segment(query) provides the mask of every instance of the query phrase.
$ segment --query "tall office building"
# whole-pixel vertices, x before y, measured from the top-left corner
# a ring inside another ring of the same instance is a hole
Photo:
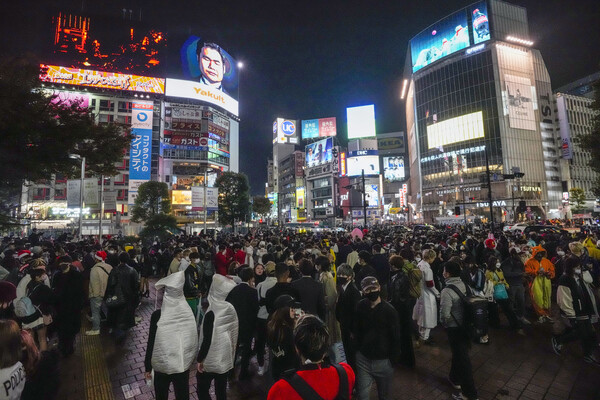
[[[579,213],[588,213],[595,209],[595,197],[591,190],[598,179],[598,174],[591,170],[588,164],[591,159],[590,152],[578,145],[577,136],[590,132],[593,127],[593,122],[596,112],[590,108],[594,97],[593,83],[600,80],[600,72],[593,74],[561,87],[555,91],[556,105],[562,159],[563,200],[568,200],[569,190],[573,188],[580,188],[585,191],[586,203],[585,208]],[[565,216],[569,216],[570,208],[565,206],[561,211]],[[574,216],[571,211],[570,216]]]
[[[492,209],[495,221],[529,218],[558,215],[562,191],[553,102],[550,78],[541,55],[530,39],[526,9],[496,0],[487,0],[472,4],[436,22],[411,39],[404,74],[405,82],[402,94],[406,108],[410,174],[408,203],[416,210],[416,218],[433,223],[436,217],[452,215],[457,205],[470,216],[490,219],[488,175],[491,187]],[[514,172],[525,173],[522,179],[510,179]]]

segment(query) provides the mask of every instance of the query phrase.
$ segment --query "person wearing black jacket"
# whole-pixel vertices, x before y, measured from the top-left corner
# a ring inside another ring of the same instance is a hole
[[[514,247],[509,250],[510,256],[501,263],[501,268],[507,283],[509,286],[508,292],[510,301],[514,307],[517,318],[524,324],[531,324],[524,316],[525,306],[525,289],[523,279],[525,275],[525,267],[520,256],[520,250],[518,247]]]
[[[119,306],[109,308],[108,317],[109,326],[113,329],[113,333],[116,341],[119,342],[123,340],[127,330],[135,325],[135,310],[139,302],[139,276],[137,272],[128,265],[130,258],[126,252],[119,254],[119,264],[110,273],[107,288],[105,294],[105,300],[118,295],[122,295],[124,299],[124,304]]]
[[[398,314],[399,321],[401,332],[400,336],[401,340],[400,345],[400,362],[404,365],[411,368],[415,367],[415,358],[411,331],[412,325],[412,311],[415,303],[410,294],[410,279],[403,267],[404,267],[404,259],[400,256],[394,255],[390,257],[391,271],[391,277],[388,290],[390,304],[394,307]]]
[[[240,381],[252,377],[248,371],[251,352],[251,346],[256,326],[259,306],[257,290],[254,287],[254,274],[253,269],[246,265],[239,271],[239,277],[243,281],[230,291],[225,300],[234,306],[238,319],[239,326],[238,343],[238,351],[241,355],[241,368],[239,377]]]
[[[56,311],[55,321],[58,333],[58,337],[59,341],[58,345],[59,349],[64,356],[68,356],[74,353],[74,348],[75,336],[79,332],[81,324],[81,311],[83,308],[85,299],[84,297],[83,278],[81,273],[71,264],[72,260],[70,256],[63,256],[58,259],[59,267],[59,272],[56,273],[53,279],[53,287],[56,297],[56,301],[55,305]]]
[[[303,309],[305,313],[316,315],[324,322],[326,310],[324,294],[324,288],[322,283],[317,281],[313,278],[315,271],[315,267],[313,263],[310,259],[301,259],[299,263],[299,269],[303,277],[292,282],[291,286],[297,290],[300,296]]]
[[[190,253],[190,260],[191,262],[184,271],[185,279],[183,290],[187,302],[190,306],[195,317],[198,311],[199,300],[201,296],[201,289],[202,277],[199,272],[198,267],[200,260],[200,255],[196,252]]]
[[[356,351],[353,334],[354,320],[356,307],[361,298],[361,294],[354,281],[354,272],[348,264],[344,263],[339,266],[337,273],[337,282],[340,287],[338,291],[339,294],[336,306],[336,318],[340,325],[343,346],[348,364],[356,371]]]
[[[373,267],[376,272],[376,277],[381,284],[381,290],[383,298],[387,298],[387,284],[390,278],[390,266],[387,254],[382,253],[382,247],[379,243],[372,246],[372,256],[371,263]]]
[[[367,251],[361,250],[358,255],[359,255],[359,262],[354,267],[357,282],[362,282],[363,279],[368,276],[376,277],[377,273],[371,264],[372,258],[371,253]]]
[[[350,254],[353,250],[351,245],[350,244],[348,239],[341,239],[343,240],[343,244],[342,245],[338,244],[339,249],[338,252],[336,259],[336,265],[338,268],[341,264],[346,263],[348,254]]]
[[[368,400],[372,381],[376,382],[379,400],[387,399],[393,376],[392,360],[397,358],[400,340],[400,330],[397,312],[391,305],[380,297],[380,285],[376,278],[369,276],[360,281],[364,297],[357,305],[354,326],[354,332],[357,348],[356,358],[357,370],[357,399],[362,400]]]
[[[272,288],[268,290],[265,296],[265,306],[270,316],[276,310],[275,301],[281,295],[287,294],[294,298],[298,302],[302,301],[300,294],[297,289],[292,286],[288,281],[290,274],[290,267],[286,264],[281,262],[276,264],[275,271],[275,275],[277,279],[277,283]]]

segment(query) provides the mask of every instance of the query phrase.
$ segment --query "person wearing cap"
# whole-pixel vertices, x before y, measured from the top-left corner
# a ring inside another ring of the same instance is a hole
[[[382,400],[388,399],[389,391],[393,377],[392,361],[397,359],[400,346],[400,327],[397,313],[393,306],[380,297],[380,285],[376,278],[370,276],[361,280],[361,287],[364,298],[357,305],[355,314],[354,333],[356,344],[356,371],[357,399],[362,400],[368,400],[371,387],[374,380],[377,386],[378,398]]]
[[[293,332],[295,349],[300,357],[301,365],[297,371],[287,374],[273,385],[269,391],[267,399],[272,400],[278,399],[299,400],[310,398],[320,398],[324,400],[343,399],[350,399],[355,380],[355,373],[347,363],[341,363],[337,365],[330,365],[325,359],[328,350],[329,334],[326,325],[315,315],[305,315],[299,318]]]
[[[272,288],[268,290],[265,296],[265,302],[266,308],[270,316],[276,309],[275,301],[278,297],[284,294],[288,294],[301,303],[301,296],[297,289],[292,286],[289,282],[290,272],[290,266],[281,262],[276,264],[275,271],[275,275],[277,279],[277,283]]]
[[[294,347],[293,336],[293,328],[298,317],[302,315],[301,304],[293,297],[288,294],[284,294],[277,297],[273,305],[275,309],[270,318],[267,325],[267,334],[268,344],[271,351],[271,370],[274,381],[279,380],[285,371],[296,369],[299,365],[299,360]]]
[[[89,290],[89,295],[92,325],[92,329],[85,332],[86,335],[100,335],[100,313],[103,300],[106,290],[110,273],[113,269],[111,265],[106,263],[107,254],[103,251],[97,251],[94,256],[96,262],[90,271]]]
[[[259,302],[259,309],[257,315],[256,338],[255,337],[254,350],[257,354],[258,374],[261,377],[264,373],[265,349],[267,335],[267,322],[269,315],[266,308],[266,292],[270,289],[277,283],[277,279],[275,276],[275,263],[272,261],[268,261],[265,266],[266,279],[262,282],[258,284],[256,288]]]
[[[54,276],[52,284],[57,300],[55,305],[56,313],[55,321],[58,333],[58,345],[59,349],[64,356],[68,356],[74,353],[75,336],[79,332],[81,325],[81,311],[84,305],[83,276],[72,264],[72,260],[70,256],[66,255],[58,259],[59,270]]]
[[[521,251],[519,247],[511,247],[509,251],[509,257],[500,264],[503,271],[505,279],[509,286],[508,292],[510,301],[514,307],[517,318],[524,324],[529,325],[530,321],[524,316],[525,308],[525,288],[524,284],[525,268],[520,256]]]
[[[27,266],[22,266],[24,267],[22,271],[25,275],[21,278],[16,286],[16,297],[19,298],[26,296],[26,289],[28,285],[31,281],[31,277],[29,273],[32,269],[39,268],[45,270],[47,270],[45,262],[41,259],[35,259],[30,262]],[[47,275],[46,275],[43,283],[48,287],[50,287],[50,281]]]

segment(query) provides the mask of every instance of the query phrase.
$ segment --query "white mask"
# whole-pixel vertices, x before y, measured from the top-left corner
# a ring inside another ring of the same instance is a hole
[[[565,255],[565,252],[563,251],[559,251],[558,250],[557,255],[561,256],[561,257]]]
[[[581,268],[576,268],[575,270],[574,268],[574,272],[576,275],[580,275],[582,271]]]
[[[421,258],[419,257],[415,257],[415,261],[418,262],[422,261],[421,260]]]
[[[496,268],[499,269],[500,269],[501,265],[501,263],[496,263]]]
[[[194,264],[198,264],[200,261],[200,259],[194,259],[192,260]]]

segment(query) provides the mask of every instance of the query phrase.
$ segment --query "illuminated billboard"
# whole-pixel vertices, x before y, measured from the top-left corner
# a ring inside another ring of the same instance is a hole
[[[439,122],[427,126],[427,133],[428,149],[437,148],[441,149],[446,145],[462,142],[474,139],[483,138],[484,134],[482,111],[464,115]]]
[[[134,136],[130,146],[129,172],[128,195],[128,204],[134,204],[138,193],[139,186],[151,179],[151,153],[152,131],[152,124],[154,103],[150,101],[135,101],[132,105],[132,133]]]
[[[332,151],[333,143],[332,138],[326,138],[313,143],[306,146],[305,150],[306,158],[306,167],[309,168],[332,162]]]
[[[277,118],[273,123],[273,134],[274,136],[273,143],[281,143],[298,144],[298,121],[281,118]]]
[[[202,39],[196,36],[190,36],[183,45],[180,52],[183,74],[186,79],[192,80],[209,88],[213,91],[218,91],[225,94],[235,100],[238,100],[239,69],[236,60],[226,51],[217,44]]]
[[[505,91],[503,91],[504,115],[508,114],[510,127],[515,128],[536,131],[536,121],[534,111],[537,107],[536,100],[533,93],[530,79],[507,74],[505,74]]]
[[[370,207],[378,207],[379,205],[379,200],[378,185],[376,184],[369,184],[365,185],[365,199],[368,203],[369,208]]]
[[[404,157],[383,157],[383,163],[384,179],[390,182],[405,180]]]
[[[375,154],[371,151],[364,151],[367,155],[349,156],[346,158],[347,176],[353,177],[354,176],[361,176],[363,169],[365,175],[376,175],[380,174],[379,160],[379,156]]]
[[[303,187],[297,187],[296,190],[296,208],[301,209],[305,208],[305,203],[306,205],[305,198],[305,188]]]
[[[468,26],[466,11],[464,9],[439,21],[423,31],[413,38],[410,43],[411,51],[413,73],[426,66],[444,57],[470,46],[471,45],[469,37]]]
[[[192,205],[192,190],[173,190],[172,193],[172,205]]]
[[[486,1],[484,1],[470,7],[469,11],[472,17],[472,28],[471,28],[474,41],[474,45],[491,39],[490,32],[488,16]]]
[[[198,82],[170,78],[166,78],[166,88],[165,92],[166,96],[197,100],[212,104],[222,108],[236,116],[238,116],[239,111],[239,106],[237,101],[226,93],[217,89],[204,85]]]
[[[375,115],[374,105],[365,105],[367,106],[349,107],[347,109],[348,139],[355,139],[365,137],[372,137],[376,136]]]
[[[111,89],[149,93],[163,94],[165,91],[165,80],[161,78],[157,78],[127,74],[97,71],[51,65],[41,64],[39,77],[42,82],[61,84],[85,86],[89,87]]]
[[[302,139],[309,139],[321,137],[325,137],[336,136],[337,132],[336,123],[336,117],[329,117],[331,118],[326,118],[306,120],[302,120]]]

